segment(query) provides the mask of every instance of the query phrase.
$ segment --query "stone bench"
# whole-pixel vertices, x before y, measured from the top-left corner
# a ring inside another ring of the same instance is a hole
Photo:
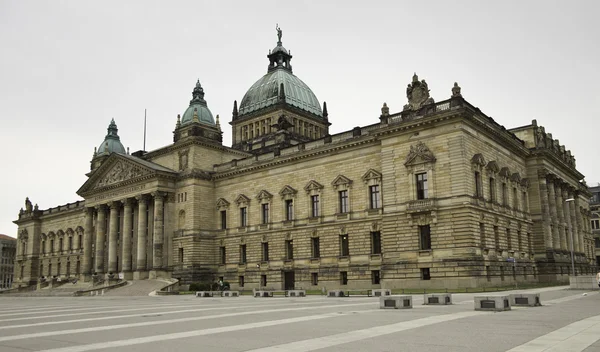
[[[498,295],[494,296],[474,296],[474,309],[477,311],[504,311],[511,310],[511,307],[509,295]]]
[[[380,309],[412,309],[412,295],[399,295],[397,296],[380,296]]]
[[[289,297],[305,297],[306,295],[306,291],[304,290],[287,290],[286,292],[286,296]]]
[[[276,292],[281,292],[279,291],[266,291],[260,290],[258,291],[254,291],[254,297],[273,297],[273,294]]]
[[[510,304],[516,306],[531,306],[529,307],[541,306],[540,297],[540,293],[519,293],[517,294],[510,294]]]
[[[371,290],[370,291],[370,296],[378,297],[383,296],[390,296],[391,294],[391,290],[389,289],[373,289]]]
[[[215,293],[215,291],[197,291],[196,293],[196,297],[213,297]]]
[[[329,290],[327,294],[327,297],[345,297],[346,295],[346,293],[342,290]]]
[[[239,291],[223,291],[222,293],[222,297],[238,297],[240,296]]]
[[[424,305],[451,305],[452,303],[452,294],[448,293],[435,293],[431,294],[425,294],[424,297]]]

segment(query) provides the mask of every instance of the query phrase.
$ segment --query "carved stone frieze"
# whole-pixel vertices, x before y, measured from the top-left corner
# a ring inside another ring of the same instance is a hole
[[[410,150],[406,158],[405,165],[406,166],[414,165],[419,164],[430,162],[435,162],[436,159],[434,155],[431,151],[423,142],[419,141],[416,145],[411,145]]]
[[[124,162],[123,160],[118,160],[113,166],[96,184],[95,188],[100,188],[121,182],[148,174],[148,172],[139,167],[139,166]]]

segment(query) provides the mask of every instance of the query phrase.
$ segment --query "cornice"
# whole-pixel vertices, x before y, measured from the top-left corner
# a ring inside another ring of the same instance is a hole
[[[207,147],[215,150],[227,152],[245,157],[251,156],[251,154],[238,150],[214,143],[207,142],[194,137],[189,138],[191,139],[184,140],[156,150],[149,152],[144,155],[143,159],[146,160],[151,161],[151,159],[163,155],[172,153],[180,149],[193,145]]]
[[[273,105],[272,105],[258,109],[243,115],[240,115],[235,119],[229,122],[230,125],[234,125],[239,123],[248,122],[254,118],[263,116],[270,113],[280,110],[287,110],[291,112],[310,119],[322,124],[331,125],[329,121],[323,117],[312,113],[289,104],[285,103],[278,103]]]

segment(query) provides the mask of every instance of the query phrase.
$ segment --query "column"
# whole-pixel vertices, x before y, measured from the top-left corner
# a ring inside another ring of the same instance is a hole
[[[122,272],[128,272],[132,270],[132,266],[131,259],[132,255],[131,251],[132,231],[132,219],[133,215],[132,208],[132,203],[131,199],[126,199],[122,202],[124,205],[124,214],[122,236],[121,242],[122,250],[121,260],[122,260]]]
[[[163,222],[164,208],[163,210],[164,202],[164,195],[159,192],[153,192],[154,202],[154,234],[153,239],[154,243],[153,252],[153,268],[158,269],[162,268],[163,246],[163,239],[164,235]]]
[[[143,196],[136,197],[138,204],[138,232],[137,255],[137,271],[143,271],[147,270],[146,265],[146,253],[147,231],[147,198]]]
[[[92,236],[93,220],[93,216],[94,208],[85,208],[85,223],[83,243],[83,264],[82,273],[87,275],[91,274],[92,270]]]
[[[118,221],[119,220],[118,215],[120,206],[120,202],[112,202],[110,205],[109,232],[108,254],[108,271],[113,274],[117,272],[117,245]]]
[[[553,248],[556,250],[561,248],[558,224],[557,221],[557,212],[556,197],[555,190],[553,182],[548,182],[547,186],[548,186],[549,211],[550,215],[550,221],[552,224],[551,228],[553,241]]]
[[[106,233],[106,205],[99,205],[97,208],[97,217],[96,234],[96,238],[95,253],[96,251],[95,260],[95,273],[104,273],[104,245]]]
[[[578,235],[580,240],[580,251],[585,252],[585,246],[584,248],[585,238],[585,230],[581,208],[580,204],[579,194],[575,194],[575,208],[576,222],[578,231]]]
[[[557,210],[559,229],[559,234],[561,245],[561,249],[566,250],[570,250],[570,239],[568,239],[568,234],[566,228],[564,208],[564,200],[562,196],[562,187],[559,179],[555,180],[555,189]]]
[[[582,252],[581,247],[584,244],[580,240],[579,236],[579,232],[577,228],[576,210],[574,197],[575,197],[574,193],[570,190],[568,194],[569,199],[573,199],[573,201],[568,202],[570,210],[571,231],[573,232],[574,244],[574,250],[577,254],[577,252]]]
[[[544,242],[543,247],[538,250],[544,252],[545,252],[546,248],[552,248],[552,237],[550,223],[550,216],[548,195],[546,174],[541,169],[538,176],[540,200],[540,205],[542,213],[542,224],[543,238]],[[533,245],[536,246],[536,244]]]

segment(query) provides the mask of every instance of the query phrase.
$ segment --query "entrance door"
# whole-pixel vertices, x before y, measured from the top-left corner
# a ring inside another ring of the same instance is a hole
[[[295,272],[293,271],[285,271],[284,274],[284,289],[287,290],[293,290],[295,287]]]

